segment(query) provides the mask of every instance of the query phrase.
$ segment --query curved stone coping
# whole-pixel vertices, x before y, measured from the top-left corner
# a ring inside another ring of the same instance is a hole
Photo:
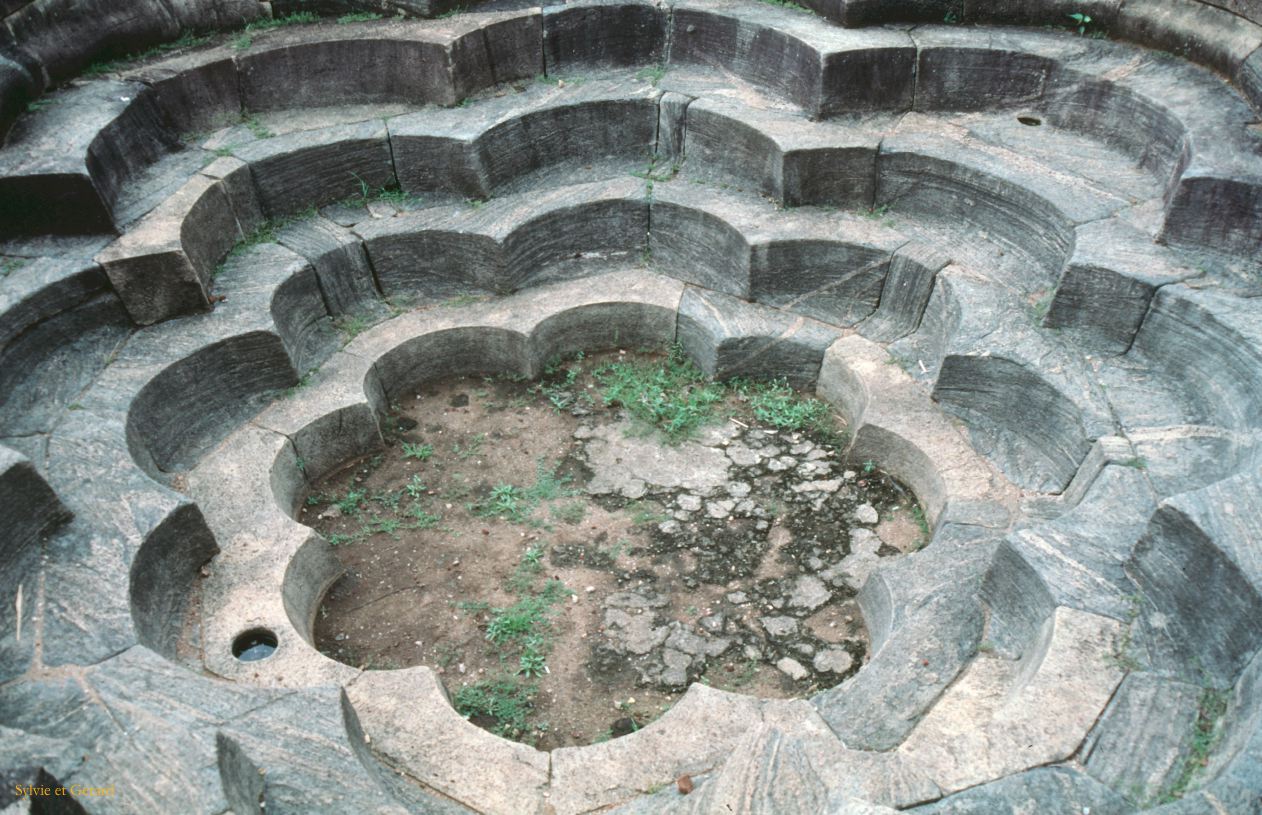
[[[652,267],[663,269],[691,284],[743,298],[751,298],[833,324],[850,324],[870,314],[877,306],[879,288],[894,252],[907,243],[907,238],[894,229],[850,213],[831,213],[808,210],[778,210],[774,205],[749,197],[677,180],[671,183],[654,185],[651,207],[652,228],[648,243]]]
[[[356,669],[325,657],[311,645],[311,633],[320,599],[343,570],[328,544],[316,533],[287,516],[277,499],[302,493],[306,484],[292,443],[285,435],[246,424],[188,474],[187,489],[202,508],[221,548],[202,589],[202,666],[227,679],[297,687],[346,682],[358,674]],[[232,643],[239,634],[258,627],[271,631],[278,640],[276,651],[264,661],[240,662],[232,654]]]
[[[1262,174],[1256,141],[1243,126],[1253,119],[1246,104],[1204,73],[1149,58],[1136,69],[1133,49],[1060,36],[1003,32],[989,36],[990,45],[981,49],[971,32],[950,27],[922,27],[912,37],[893,30],[850,31],[824,28],[807,16],[719,3],[695,2],[677,7],[671,17],[671,63],[715,65],[797,101],[816,115],[873,109],[907,110],[915,97],[917,108],[991,106],[1016,102],[1047,104],[1056,123],[1106,138],[1138,130],[1122,119],[1138,114],[1162,130],[1160,158],[1146,144],[1120,142],[1171,174],[1184,174],[1170,202],[1163,236],[1172,243],[1244,251],[1254,244]],[[538,14],[472,15],[438,23],[393,23],[314,27],[268,33],[257,48],[233,56],[214,49],[158,64],[154,69],[192,77],[196,65],[224,63],[248,86],[255,71],[266,75],[266,93],[217,100],[227,109],[266,109],[275,102],[328,103],[342,99],[377,99],[381,91],[364,95],[363,82],[392,94],[409,82],[380,82],[373,71],[344,71],[339,65],[355,63],[337,49],[367,52],[387,70],[410,62],[399,59],[393,48],[411,37],[446,37],[452,54],[473,50],[455,46],[483,31],[490,64],[506,58],[517,70],[494,70],[472,87],[537,74],[543,58],[523,29],[539,26]],[[987,72],[1004,74],[1018,68],[1021,79],[1006,84],[975,81],[935,86],[941,77]],[[313,68],[327,74],[329,62],[339,66],[325,82],[302,83]],[[433,61],[457,76],[468,66],[453,57]],[[569,16],[597,25],[609,15],[574,11]],[[1102,109],[1105,125],[1083,111]],[[228,94],[234,84],[219,76],[216,87],[223,85]],[[188,80],[202,90],[206,77]],[[799,65],[800,71],[784,70],[783,65]],[[529,71],[517,63],[533,60]],[[18,163],[16,182],[25,177]],[[462,96],[437,100],[449,104]],[[917,72],[916,61],[929,61]]]
[[[675,337],[675,312],[692,345],[717,354],[731,338],[753,337],[761,326],[775,331],[777,349],[823,347],[798,338],[807,322],[772,314],[756,321],[758,307],[710,293],[694,293],[673,280],[631,271],[535,289],[509,298],[461,308],[411,312],[368,331],[332,359],[310,384],[239,430],[190,474],[188,483],[223,546],[206,588],[206,606],[217,609],[206,622],[207,667],[228,677],[288,685],[352,676],[351,698],[386,763],[474,808],[473,795],[503,796],[502,776],[483,782],[452,775],[450,751],[426,747],[434,727],[449,732],[441,717],[409,713],[417,728],[398,728],[398,704],[354,687],[402,687],[406,672],[362,676],[315,653],[307,643],[314,607],[334,572],[325,570],[329,552],[319,537],[291,519],[304,482],[379,444],[375,413],[407,397],[415,384],[446,373],[509,372],[532,376],[555,354],[614,344],[661,344]],[[981,636],[983,614],[975,593],[994,547],[957,534],[906,561],[921,564],[898,572],[879,568],[861,594],[860,602],[873,619],[874,659],[863,671],[873,678],[824,693],[816,704],[834,729],[842,727],[867,749],[890,749],[908,732],[963,666]],[[559,811],[576,812],[620,802],[678,772],[703,772],[725,754],[715,743],[699,754],[693,742],[698,725],[679,722],[696,714],[711,728],[729,718],[708,701],[703,711],[684,717],[685,705],[663,719],[651,746],[647,737],[553,754],[550,801]],[[902,804],[931,799],[939,793],[921,774],[851,750],[843,758],[863,770],[863,779],[849,783],[850,794],[878,795]],[[229,665],[231,636],[261,624],[278,632],[283,646],[264,663]],[[1004,511],[981,512],[980,499],[947,520],[939,509],[938,525],[1006,525]],[[857,399],[845,387],[863,388],[862,400],[881,400],[901,389],[909,400],[915,383],[906,376],[876,397],[871,380],[858,385],[834,383],[838,402]],[[915,484],[895,453],[919,442],[873,448],[893,474]],[[962,443],[958,432],[930,409],[920,389],[924,427],[938,427],[950,442]],[[500,753],[507,744],[465,725],[444,739],[474,737]],[[527,789],[538,787],[540,775],[515,759]],[[731,703],[757,710],[783,704],[732,697]],[[852,336],[831,345],[840,354],[856,343],[873,345]],[[735,738],[749,727],[748,714],[739,715],[740,728],[724,738]],[[392,726],[376,732],[367,709]],[[866,694],[872,687],[885,688],[875,706]],[[898,703],[899,714],[890,725],[887,706]],[[849,714],[863,705],[870,712],[862,718]],[[882,378],[884,370],[868,370],[869,380]],[[948,475],[954,485],[968,470]],[[422,711],[446,701],[423,701]],[[858,717],[877,733],[859,729]],[[698,318],[718,311],[713,323]],[[562,782],[562,771],[577,780]]]
[[[152,475],[187,467],[220,438],[226,427],[256,411],[276,391],[296,384],[300,375],[334,351],[337,342],[312,268],[304,259],[278,245],[263,245],[229,262],[217,281],[225,301],[209,314],[172,321],[136,333],[80,401],[85,408],[125,416],[129,443],[137,461]]]
[[[15,595],[23,585],[22,628],[6,613],[9,626],[0,642],[5,676],[23,672],[36,655],[32,647],[39,642],[38,662],[41,666],[91,665],[140,643],[176,662],[182,618],[199,570],[217,549],[197,506],[149,478],[130,458],[122,415],[84,409],[69,412],[41,444],[36,466],[42,479],[57,496],[57,513],[46,507],[32,485],[11,484],[2,500],[8,514],[14,518],[17,537],[3,576]],[[27,512],[46,515],[36,546],[24,546]],[[51,522],[72,513],[74,517],[58,526]]]
[[[177,145],[175,134],[237,119],[244,112],[303,106],[396,101],[418,104],[451,104],[495,83],[537,76],[542,70],[538,11],[462,15],[441,21],[315,26],[261,32],[248,50],[221,45],[123,72],[124,80],[98,80],[57,96],[49,109],[21,118],[0,158],[0,196],[4,226],[0,235],[38,231],[57,232],[113,231],[114,207],[121,184]]]
[[[543,193],[523,194],[494,199],[475,209],[466,204],[443,206],[359,225],[354,231],[361,237],[383,292],[387,295],[473,287],[496,292],[511,291],[545,281],[550,270],[574,259],[607,260],[625,265],[640,258],[649,228],[649,207],[641,181],[624,179],[565,187]]]
[[[260,140],[237,151],[249,168],[229,158],[217,160],[99,256],[136,320],[146,324],[175,313],[206,308],[210,274],[234,236],[249,232],[262,218],[344,198],[361,185],[391,185],[395,167],[403,178],[403,136],[393,136],[373,122]],[[652,204],[660,209],[650,246],[670,263],[686,260],[690,267],[704,261],[690,281],[793,308],[812,317],[847,324],[867,315],[846,306],[838,314],[814,288],[821,271],[810,271],[799,279],[805,291],[776,291],[781,264],[810,266],[876,262],[895,239],[870,221],[846,216],[776,215],[782,231],[814,228],[819,246],[811,248],[808,235],[794,238],[798,247],[754,247],[752,260],[724,256],[747,251],[736,237],[722,235],[725,225],[675,212],[674,205],[703,206],[736,223],[755,242],[770,209],[674,184],[659,184]],[[950,213],[997,230],[996,237],[1017,242],[1050,267],[1058,267],[1071,242],[1074,220],[1101,216],[1113,204],[1047,176],[1019,175],[1026,185],[1041,178],[1052,200],[994,176],[994,168],[1017,164],[1014,155],[989,155],[986,169],[961,146],[939,147],[915,138],[905,150],[880,157],[880,166],[890,170],[874,177],[890,204],[939,216]],[[517,236],[505,233],[504,220],[524,226],[531,214],[564,204],[570,196],[596,187],[580,185],[522,199],[493,200],[475,213],[457,205],[433,207],[400,218],[369,221],[361,230],[387,295],[415,286],[416,272],[433,273],[415,254],[430,255],[433,240],[474,241],[473,237],[439,236],[395,248],[391,233],[426,230],[487,234],[511,243]],[[489,245],[437,274],[500,292],[531,280],[515,280],[522,272],[496,273],[479,267],[534,261],[523,254],[497,261]],[[826,257],[828,225],[845,219],[846,233],[861,242],[884,243],[869,250]],[[617,252],[632,252],[641,226],[630,210],[624,219],[603,218],[589,228],[618,224],[628,231],[607,248]],[[440,179],[431,175],[427,184],[454,184],[456,192],[483,175],[486,165],[453,160],[459,169]],[[723,253],[700,253],[678,234],[705,225]],[[583,121],[607,102],[587,100],[547,109],[571,112]],[[608,181],[602,197],[636,198],[634,181]],[[516,116],[483,132],[504,128],[520,136],[528,119]],[[922,188],[907,179],[932,167],[939,182]],[[643,103],[617,95],[619,106],[640,116]],[[964,204],[980,194],[988,204],[985,217]],[[559,155],[541,147],[541,161],[559,160]],[[869,267],[863,280],[873,280],[880,268]],[[866,296],[867,308],[876,308],[878,297]],[[634,151],[628,145],[620,146],[624,157]],[[538,113],[555,125],[553,113]],[[514,163],[512,168],[524,171],[529,164]]]
[[[409,192],[452,192],[466,199],[485,200],[536,173],[568,163],[575,177],[590,181],[607,171],[592,168],[592,164],[613,165],[607,172],[611,175],[643,170],[657,147],[660,91],[645,79],[625,75],[616,79],[578,79],[536,82],[520,93],[482,100],[467,107],[426,110],[387,119],[394,163],[401,188]]]
[[[1075,349],[1060,339],[1037,329],[1034,316],[1022,319],[1029,311],[1028,301],[996,283],[960,266],[949,266],[938,272],[918,333],[895,346],[896,354],[926,376],[933,376],[933,398],[967,421],[975,443],[1017,484],[1028,489],[1059,492],[1067,487],[1095,439],[1117,432],[1109,404],[1094,373]]]
[[[924,388],[902,370],[882,347],[856,334],[835,341],[824,354],[817,389],[820,396],[837,407],[853,436],[851,455],[858,460],[873,460],[911,486],[922,505],[931,528],[943,523],[964,523],[1001,528],[1007,525],[1016,497],[1011,485],[971,448],[961,428],[927,398]]]
[[[1257,549],[1259,512],[1262,508],[1262,475],[1256,465],[1201,489],[1162,500],[1124,566],[1139,591],[1135,642],[1144,661],[1159,672],[1198,679],[1220,689],[1234,684],[1262,646],[1260,619],[1262,612],[1262,560]],[[1199,575],[1194,583],[1186,575]]]
[[[1213,425],[1231,430],[1254,431],[1262,428],[1262,304],[1257,297],[1245,298],[1215,288],[1196,289],[1191,282],[1161,287],[1156,293],[1128,354],[1170,382],[1180,383],[1180,396],[1185,408],[1183,423]],[[1141,404],[1118,409],[1123,427],[1145,427]]]
[[[0,284],[0,436],[35,438],[51,431],[76,399],[108,362],[110,355],[133,329],[124,309],[99,267],[83,258],[42,258],[19,261],[20,267]]]

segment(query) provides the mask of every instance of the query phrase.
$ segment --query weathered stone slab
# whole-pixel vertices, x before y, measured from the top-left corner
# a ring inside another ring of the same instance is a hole
[[[810,387],[816,382],[825,350],[837,339],[839,332],[831,327],[769,308],[747,303],[730,296],[691,287],[685,290],[679,309],[679,342],[704,373],[717,379],[744,377],[759,379],[785,378],[795,386]]]
[[[670,58],[672,62],[718,65],[750,82],[776,91],[818,118],[846,111],[905,110],[911,106],[915,49],[907,34],[891,30],[872,30],[860,35],[838,29],[824,29],[811,25],[808,18],[780,15],[754,7],[687,3],[676,6],[673,17],[674,29]]]
[[[1113,643],[1121,628],[1116,621],[1062,607],[1045,623],[1041,644],[1014,663],[997,656],[980,656],[924,718],[899,749],[912,767],[922,771],[945,792],[955,792],[1003,776],[1063,759],[1074,753],[1104,708],[1122,677],[1122,670],[1111,663]]]
[[[1071,767],[1048,767],[1017,774],[948,796],[937,802],[912,809],[918,815],[1030,815],[1044,811],[1051,801],[1064,806],[1067,812],[1089,812],[1093,815],[1125,815],[1134,811],[1132,805],[1103,785]]]
[[[382,288],[387,294],[420,292],[440,296],[476,288],[505,292],[559,277],[589,273],[606,260],[624,266],[641,254],[648,225],[648,209],[634,180],[618,181],[560,188],[551,192],[500,197],[474,209],[459,205],[436,208],[358,227]]]
[[[646,2],[627,2],[623,0],[583,0],[579,2],[545,8],[543,16],[544,58],[549,73],[580,70],[590,65],[627,66],[649,65],[662,61],[667,39],[667,12],[659,6]]]
[[[1003,501],[1004,487],[969,446],[960,429],[934,404],[907,373],[892,363],[889,354],[878,345],[853,334],[836,342],[824,355],[817,388],[818,394],[836,407],[854,436],[849,455],[856,460],[871,460],[912,487],[925,512],[929,525],[936,527],[941,520],[950,519],[962,523],[983,522],[972,515],[985,501]],[[1003,512],[999,526],[1008,522]]]
[[[870,664],[844,683],[815,695],[810,701],[833,731],[851,749],[883,751],[895,749],[913,730],[946,688],[952,684],[974,653],[982,635],[983,611],[976,592],[995,549],[990,541],[950,544],[939,540],[914,557],[877,567],[857,596],[872,641]],[[927,768],[909,767],[915,775],[928,776]]]
[[[133,320],[142,325],[149,325],[179,314],[208,310],[211,278],[220,259],[243,237],[228,197],[220,181],[198,174],[96,258],[105,270]]]
[[[1233,76],[1241,63],[1262,44],[1262,25],[1207,3],[1184,4],[1165,0],[1127,0],[1120,9],[1115,27],[1121,36],[1157,49],[1169,51],[1212,67],[1228,76]]]
[[[7,681],[22,673],[32,657],[37,637],[36,621],[39,608],[39,577],[43,541],[50,533],[69,519],[71,514],[26,457],[7,447],[0,446],[0,506],[5,507],[9,523],[0,553],[7,565],[0,575],[0,583],[6,596],[14,599],[0,607],[0,619],[4,633],[0,641],[0,677]]]
[[[940,249],[917,241],[901,246],[893,255],[879,297],[877,308],[858,328],[865,337],[880,342],[891,342],[915,331],[927,306],[937,273],[950,264],[950,258]]]
[[[1151,310],[1136,336],[1132,353],[1153,366],[1158,373],[1180,384],[1180,397],[1185,410],[1184,423],[1215,425],[1227,428],[1257,427],[1258,407],[1262,402],[1262,338],[1259,319],[1262,309],[1256,299],[1241,299],[1225,293],[1173,284],[1159,290],[1153,300]]]
[[[29,233],[77,233],[114,231],[114,207],[123,183],[176,146],[175,138],[166,128],[152,91],[140,83],[102,80],[58,93],[49,106],[18,121],[0,158],[0,238]]]
[[[387,131],[381,122],[371,121],[259,140],[236,149],[234,154],[249,163],[263,212],[270,218],[290,214],[314,205],[322,205],[360,194],[371,194],[396,184]]]
[[[428,668],[414,668],[406,670],[365,672],[346,688],[347,697],[373,750],[390,765],[405,768],[405,772],[423,785],[477,812],[537,813],[543,810],[545,789],[549,781],[549,756],[530,747],[498,738],[463,719],[452,707],[441,684]],[[496,767],[496,772],[468,773],[470,760],[481,766]],[[575,811],[560,805],[555,787],[551,795],[558,812]],[[574,780],[585,787],[591,780],[581,777]]]
[[[1154,670],[1171,671],[1177,676],[1203,677],[1217,687],[1233,683],[1262,644],[1262,557],[1250,542],[1257,540],[1262,498],[1256,472],[1245,472],[1196,491],[1162,501],[1125,567],[1141,593],[1135,643]]]
[[[1084,745],[1084,767],[1090,775],[1119,793],[1141,804],[1158,799],[1163,791],[1174,783],[1188,757],[1189,738],[1196,731],[1199,709],[1204,689],[1199,686],[1142,673],[1132,673],[1125,678],[1112,702]]]
[[[671,783],[682,774],[701,774],[721,764],[731,752],[743,734],[760,720],[759,702],[752,698],[718,691],[695,682],[683,697],[660,719],[628,736],[587,747],[561,748],[553,751],[550,802],[558,813],[579,813],[623,802],[660,784]]]
[[[360,240],[347,230],[322,218],[304,220],[286,227],[278,235],[278,242],[307,260],[315,271],[326,308],[330,316],[371,310],[377,303],[377,293],[373,273]]]
[[[1066,265],[1044,322],[1048,327],[1074,330],[1082,334],[1083,345],[1105,353],[1119,353],[1128,350],[1147,314],[1152,297],[1158,287],[1196,275],[1196,271],[1152,244],[1151,237],[1114,219],[1082,225],[1076,231],[1075,248]]]
[[[174,128],[182,133],[211,130],[236,122],[241,117],[242,107],[238,71],[234,52],[225,46],[214,49],[176,56],[128,73],[131,77],[150,85],[156,95],[157,104]]]
[[[786,206],[825,205],[849,208],[870,207],[875,193],[875,159],[879,136],[873,129],[852,124],[816,123],[787,111],[757,109],[703,96],[687,107],[687,151],[705,171],[713,168],[751,182],[765,194],[782,201]]]
[[[1155,506],[1155,499],[1142,472],[1136,467],[1108,466],[1095,480],[1089,492],[1076,507],[1055,520],[1014,532],[1008,541],[1042,577],[1058,604],[1123,619],[1131,612],[1134,587],[1122,569],[1136,541],[1142,533]]]

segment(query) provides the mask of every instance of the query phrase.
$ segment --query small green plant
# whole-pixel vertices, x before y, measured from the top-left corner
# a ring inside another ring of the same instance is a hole
[[[363,315],[343,315],[334,320],[334,327],[342,333],[347,344],[370,326],[371,322],[369,318]]]
[[[526,641],[538,650],[539,639],[545,635],[551,624],[552,609],[568,592],[559,581],[549,580],[538,594],[524,596],[511,606],[494,609],[486,631],[486,639],[496,644]]]
[[[891,213],[891,206],[888,204],[882,204],[882,205],[870,207],[865,210],[860,210],[858,215],[871,220],[888,220]]]
[[[462,460],[467,460],[481,454],[486,437],[485,434],[476,434],[471,438],[467,444],[463,446],[458,442],[454,443],[452,449],[453,454],[458,458]]]
[[[361,22],[373,21],[382,19],[382,15],[371,12],[356,12],[343,15],[337,18],[337,23],[343,25]]]
[[[208,43],[212,38],[208,35],[199,35],[190,30],[185,30],[177,40],[158,45],[141,52],[132,53],[118,59],[106,61],[94,62],[84,70],[82,76],[86,78],[91,78],[114,72],[131,65],[172,51],[199,46]]]
[[[1205,686],[1202,691],[1187,756],[1173,783],[1161,793],[1157,802],[1161,804],[1168,803],[1181,799],[1189,789],[1192,783],[1208,764],[1213,750],[1221,736],[1221,724],[1228,708],[1229,692]]]
[[[414,530],[421,529],[430,529],[435,527],[442,521],[440,516],[429,512],[422,507],[414,504],[407,511],[408,516],[413,519],[406,527]]]
[[[368,534],[386,534],[397,538],[397,531],[402,525],[402,521],[396,518],[380,518],[375,516],[365,528]]]
[[[336,501],[335,504],[340,511],[345,515],[355,516],[359,515],[361,502],[363,502],[367,495],[366,490],[360,489],[351,489],[344,497]]]
[[[930,535],[930,528],[926,517],[921,506],[912,506],[911,513],[913,519],[920,531],[922,536],[920,544],[922,546],[927,543]]]
[[[421,482],[419,474],[413,474],[410,479],[404,487],[404,491],[414,500],[421,498],[424,494],[426,490],[425,485]]]
[[[644,81],[648,81],[652,86],[656,87],[661,80],[666,74],[668,69],[664,62],[641,69],[636,75],[637,79]]]
[[[961,15],[956,11],[952,10],[947,12],[944,16],[943,20],[944,24],[953,25],[961,23]]]
[[[435,19],[447,19],[458,15],[462,13],[466,10],[463,5],[459,5],[437,16]]]
[[[653,362],[614,362],[599,367],[592,374],[602,388],[602,397],[606,405],[620,404],[635,418],[660,431],[671,441],[679,441],[713,418],[716,404],[722,400],[724,393],[723,386],[709,381],[688,359],[681,346],[674,345],[664,360]]]
[[[497,517],[517,522],[525,519],[530,510],[524,492],[521,488],[508,484],[501,484],[493,487],[488,498],[474,506],[474,513],[483,517]]]
[[[458,689],[454,698],[454,704],[458,713],[467,718],[486,717],[493,723],[492,732],[507,738],[520,738],[528,731],[527,718],[538,690],[533,684],[518,682],[510,678],[481,681]]]
[[[1074,21],[1080,36],[1085,35],[1088,27],[1092,22],[1092,18],[1087,14],[1080,12],[1069,14],[1067,16]]]
[[[532,650],[523,653],[519,659],[519,668],[518,673],[528,677],[537,677],[542,675],[547,672],[546,661],[546,656]]]
[[[272,138],[274,134],[260,121],[257,115],[251,114],[245,116],[241,119],[241,123],[258,139],[267,139]]]
[[[877,466],[874,460],[865,460],[862,465],[862,470],[864,474],[871,474],[876,470]]]
[[[755,383],[739,381],[733,383],[734,388],[748,397],[754,417],[779,429],[794,431],[823,428],[830,414],[827,404],[817,399],[801,396],[783,378],[767,382]]]
[[[25,266],[27,261],[21,258],[6,258],[0,260],[0,280],[6,277],[10,274],[17,271]]]
[[[432,457],[434,450],[433,446],[429,444],[402,442],[402,453],[404,459],[415,459],[421,461],[425,461]]]

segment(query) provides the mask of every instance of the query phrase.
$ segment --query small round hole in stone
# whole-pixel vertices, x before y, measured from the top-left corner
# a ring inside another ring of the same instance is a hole
[[[263,660],[271,656],[275,651],[278,645],[278,640],[274,632],[263,628],[257,628],[248,630],[238,635],[233,641],[232,650],[234,657],[243,662],[250,662]]]

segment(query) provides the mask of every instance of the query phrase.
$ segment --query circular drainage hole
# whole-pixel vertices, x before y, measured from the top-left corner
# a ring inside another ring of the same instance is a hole
[[[388,422],[391,444],[317,483],[300,517],[330,541],[347,574],[323,597],[314,632],[315,645],[331,657],[356,667],[386,669],[425,663],[438,673],[458,712],[489,731],[547,749],[591,743],[644,728],[696,682],[764,698],[805,697],[854,675],[867,658],[867,632],[854,595],[879,560],[911,553],[928,540],[924,516],[911,493],[882,472],[879,461],[850,461],[832,408],[779,382],[709,381],[677,349],[665,355],[605,354],[553,361],[538,382],[472,377],[429,382],[407,393]]]
[[[278,645],[278,640],[275,634],[267,629],[259,628],[245,631],[234,639],[232,649],[233,656],[243,662],[259,661],[270,657],[275,651]]]
[[[1017,116],[1017,121],[1023,125],[1034,127],[1041,126],[1043,122],[1042,122],[1041,118],[1028,115]]]

